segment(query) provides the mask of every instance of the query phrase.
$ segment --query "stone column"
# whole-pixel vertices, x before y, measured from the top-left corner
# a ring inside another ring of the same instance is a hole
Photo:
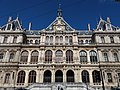
[[[90,85],[93,85],[93,79],[92,74],[92,70],[89,70],[89,75]]]
[[[114,61],[112,56],[113,56],[111,51],[109,49],[109,54],[108,55],[109,61],[113,61],[112,62]]]
[[[103,61],[102,62],[104,61],[102,54],[102,53],[99,49],[98,51],[98,55],[97,53],[99,62]]]
[[[64,68],[63,73],[63,82],[66,82],[66,70]]]
[[[15,62],[19,62],[20,60],[21,55],[20,54],[20,50],[18,49],[15,55],[15,59],[14,60]]]
[[[27,64],[30,64],[31,58],[31,52],[30,50],[28,56],[28,60]]]
[[[87,52],[87,60],[90,65],[90,55],[88,50]]]
[[[7,49],[5,56],[6,57],[2,59],[5,59],[2,61],[8,62],[9,60],[9,51]]]
[[[54,84],[55,80],[55,70],[53,68],[52,73],[51,82],[53,82]]]
[[[28,70],[24,71],[26,72],[25,77],[25,86],[28,86],[28,82],[29,76],[28,78],[29,72]]]
[[[44,73],[42,69],[40,69],[40,70],[40,83],[43,83],[44,75],[43,77]]]
[[[66,63],[66,52],[67,51],[63,50],[63,63]]]
[[[40,81],[40,70],[35,71],[37,72],[36,79],[36,83],[39,83]]]
[[[52,54],[53,52],[52,57],[52,63],[55,63],[56,61],[55,55],[55,51],[53,49]]]
[[[78,70],[77,69],[73,71],[75,71],[74,73],[75,75],[74,74],[75,82],[79,82],[79,77]]]
[[[81,76],[82,71],[80,69],[78,70],[79,74],[79,82],[82,82],[82,74]]]
[[[39,55],[38,53],[38,63],[41,63],[41,51],[38,51]]]

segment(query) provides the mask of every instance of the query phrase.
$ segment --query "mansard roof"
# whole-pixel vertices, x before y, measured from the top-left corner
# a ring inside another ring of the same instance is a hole
[[[110,19],[111,18],[107,17],[107,21],[103,20],[100,16],[100,20],[97,26],[97,29],[95,30],[100,31],[110,31],[111,30],[115,31],[119,29],[119,27],[117,27],[111,24]]]
[[[0,29],[3,31],[12,31],[10,30],[15,31],[17,30],[18,31],[24,30],[23,29],[18,17],[14,20],[12,20],[12,17],[9,17],[7,24],[3,25]]]

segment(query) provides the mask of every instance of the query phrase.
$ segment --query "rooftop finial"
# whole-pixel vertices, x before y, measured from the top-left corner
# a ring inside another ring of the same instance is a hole
[[[59,4],[58,13],[58,17],[62,17],[62,15],[61,4]]]

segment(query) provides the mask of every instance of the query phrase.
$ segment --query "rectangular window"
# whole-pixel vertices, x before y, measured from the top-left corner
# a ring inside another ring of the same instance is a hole
[[[111,83],[112,83],[112,74],[111,73],[107,73],[108,82]]]
[[[7,43],[7,41],[8,37],[4,37],[4,42],[2,43]]]
[[[114,43],[114,39],[115,38],[111,37],[110,38],[111,43]]]
[[[15,37],[14,36],[13,43],[16,43],[17,41],[17,37]]]
[[[105,41],[104,37],[101,37],[101,42],[104,43],[105,43]]]

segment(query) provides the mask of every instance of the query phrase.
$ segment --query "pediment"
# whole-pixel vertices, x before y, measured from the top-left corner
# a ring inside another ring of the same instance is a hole
[[[55,32],[59,31],[57,32],[64,31],[76,31],[62,18],[64,17],[58,17],[44,30],[47,31],[57,31]]]

